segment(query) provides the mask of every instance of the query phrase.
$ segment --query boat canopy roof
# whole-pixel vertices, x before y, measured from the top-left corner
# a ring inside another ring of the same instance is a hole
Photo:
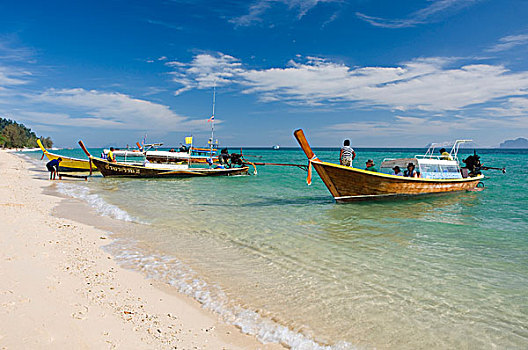
[[[158,151],[146,151],[145,153],[147,158],[152,157],[167,157],[165,158],[169,159],[178,158],[176,159],[186,158],[184,159],[190,158],[190,154],[188,152],[184,152]]]
[[[454,160],[459,160],[457,158],[460,145],[469,142],[473,142],[473,140],[468,140],[462,139],[464,140],[457,140],[448,142],[438,143],[431,143],[428,149],[424,155],[418,155],[415,157],[424,158],[432,158],[441,160],[442,156],[435,154],[436,149],[446,148],[446,149],[450,147],[451,149],[449,153],[450,157]]]

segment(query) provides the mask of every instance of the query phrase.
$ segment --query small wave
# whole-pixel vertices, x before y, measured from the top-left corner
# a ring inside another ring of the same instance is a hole
[[[38,157],[34,156],[30,156],[30,155],[18,152],[17,151],[16,155],[25,160],[29,163],[35,166],[40,167],[44,165],[45,163]]]
[[[90,194],[90,189],[84,186],[75,184],[59,183],[57,187],[59,192],[60,193],[70,197],[80,199],[88,203],[98,214],[120,220],[131,222],[140,222],[132,217],[125,211],[114,205],[108,203],[96,194]]]
[[[227,295],[217,286],[209,285],[197,276],[193,270],[175,258],[161,255],[144,255],[136,245],[130,240],[118,239],[104,248],[111,253],[123,267],[142,271],[149,278],[165,282],[176,288],[182,293],[193,298],[201,303],[202,307],[220,315],[226,322],[240,328],[243,333],[255,336],[261,343],[277,343],[282,344],[294,350],[348,350],[357,348],[346,342],[339,342],[333,345],[326,345],[320,344],[306,335],[295,331],[272,320],[262,316],[258,313],[240,306],[229,306]]]

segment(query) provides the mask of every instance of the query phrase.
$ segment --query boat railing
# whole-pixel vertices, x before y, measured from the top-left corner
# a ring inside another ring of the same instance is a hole
[[[454,142],[435,143],[431,143],[428,149],[424,155],[416,156],[422,158],[431,158],[442,159],[442,157],[440,154],[439,156],[435,155],[435,149],[442,147],[451,147],[449,155],[452,159],[458,161],[458,157],[457,157],[459,150],[461,144],[469,142],[473,142],[473,140],[457,140],[453,143]]]
[[[456,160],[457,158],[456,154],[454,157],[451,154],[450,156],[454,159],[445,159],[446,156],[439,155],[435,155],[426,154],[422,155],[415,155],[415,158],[422,159],[428,159],[445,160]]]

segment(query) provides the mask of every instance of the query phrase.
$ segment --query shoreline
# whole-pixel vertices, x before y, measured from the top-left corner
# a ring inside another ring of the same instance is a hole
[[[31,164],[13,153],[0,151],[0,216],[4,218],[0,231],[0,243],[4,247],[0,255],[1,272],[0,305],[0,348],[5,349],[25,347],[40,348],[141,348],[254,349],[285,349],[280,344],[262,344],[253,336],[243,334],[239,328],[225,323],[218,316],[202,308],[199,302],[174,290],[169,286],[149,279],[139,272],[121,267],[103,247],[112,242],[107,231],[55,214],[64,198],[46,193],[54,183],[47,180],[47,173],[30,170]]]

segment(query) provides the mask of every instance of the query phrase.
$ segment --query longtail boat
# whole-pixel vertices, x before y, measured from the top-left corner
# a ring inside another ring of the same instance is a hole
[[[139,149],[123,149],[115,148],[113,152],[114,156],[124,158],[125,163],[130,158],[143,158],[152,163],[174,163],[176,164],[181,162],[207,164],[210,159],[213,162],[218,162],[218,157],[216,154],[217,149],[201,148],[192,146],[190,147],[181,147],[176,150],[174,148],[170,150],[158,150],[159,147],[163,145],[163,143],[141,144],[138,141],[136,144]],[[101,158],[105,160],[110,150],[104,148]]]
[[[177,163],[182,162],[199,163],[206,164],[210,158],[212,162],[218,162],[218,156],[203,155],[204,151],[200,153],[196,152],[197,148],[193,147],[186,151],[160,151],[156,150],[152,151],[146,151],[145,156],[148,161],[155,163]]]
[[[472,177],[460,169],[456,156],[458,149],[456,142],[448,159],[442,159],[431,154],[412,158],[392,159],[384,161],[380,170],[391,169],[393,165],[405,164],[409,161],[413,161],[423,169],[421,178],[405,177],[379,172],[369,171],[322,161],[313,152],[302,130],[298,129],[293,133],[309,161],[307,182],[311,184],[311,166],[314,168],[332,195],[337,202],[347,202],[364,200],[390,198],[471,190],[475,189],[484,176],[480,174]]]
[[[148,178],[179,178],[192,177],[215,176],[222,176],[245,175],[249,174],[249,166],[244,166],[233,168],[207,168],[199,167],[193,168],[189,167],[188,163],[174,164],[161,164],[146,162],[142,164],[136,163],[130,163],[110,162],[104,159],[95,157],[90,154],[81,140],[79,144],[89,158],[91,163],[100,171],[103,176],[108,177],[125,177]]]
[[[48,151],[43,145],[40,139],[37,139],[37,143],[40,148],[45,156],[50,160],[58,159],[59,158],[63,158],[59,166],[59,172],[84,172],[91,171],[90,161],[86,159],[80,159],[56,154],[48,152]]]

